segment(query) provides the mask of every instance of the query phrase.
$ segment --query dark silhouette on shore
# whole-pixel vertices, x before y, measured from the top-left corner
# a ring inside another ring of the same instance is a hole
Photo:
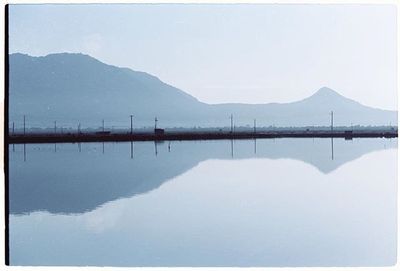
[[[197,132],[175,132],[165,133],[165,129],[155,128],[153,133],[132,134],[132,132],[128,134],[124,133],[89,133],[83,134],[82,132],[59,135],[55,134],[41,134],[19,135],[13,135],[9,137],[9,143],[32,143],[71,142],[80,142],[131,141],[150,141],[173,140],[206,140],[229,139],[244,139],[267,138],[340,138],[352,139],[350,138],[391,138],[399,136],[396,130],[388,130],[384,131],[378,130],[355,132],[349,130],[341,131],[325,131],[321,130],[311,131],[294,131],[290,130],[286,131],[264,132],[255,133],[253,132],[232,132],[228,133],[216,132],[201,133]]]

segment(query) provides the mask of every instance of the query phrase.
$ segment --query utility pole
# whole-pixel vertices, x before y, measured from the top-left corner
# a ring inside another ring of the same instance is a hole
[[[133,115],[130,115],[130,119],[131,123],[130,133],[133,134]]]
[[[105,130],[104,123],[104,118],[102,121],[102,132],[106,131]]]
[[[80,134],[80,128],[81,124],[79,122],[78,127],[78,134]]]
[[[155,129],[157,129],[157,124],[158,120],[156,116],[155,118]]]
[[[256,119],[254,119],[254,134],[256,134]]]
[[[25,121],[25,114],[23,117],[23,130],[24,136],[26,131],[26,127],[25,124],[26,124]]]
[[[333,122],[334,124],[334,119],[333,114],[334,114],[332,110],[331,113],[331,132],[333,132],[333,124],[334,126]]]
[[[56,135],[57,131],[57,123],[58,122],[54,121],[54,132]]]
[[[233,133],[233,115],[232,113],[230,117],[231,123],[231,133]]]
[[[15,126],[13,121],[12,128],[12,133],[14,136],[14,130],[15,132],[14,126]]]

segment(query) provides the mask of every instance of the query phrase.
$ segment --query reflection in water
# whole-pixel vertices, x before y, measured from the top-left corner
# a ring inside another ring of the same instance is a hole
[[[331,136],[331,160],[334,160],[334,148],[333,139]]]
[[[97,155],[97,143],[86,143],[85,151],[82,151],[81,144],[78,144],[79,156],[72,150],[73,144],[59,144],[57,153],[49,151],[47,144],[33,144],[23,145],[23,156],[26,163],[21,164],[19,149],[10,154],[10,213],[15,214],[29,213],[34,211],[45,210],[54,213],[81,213],[94,209],[107,202],[120,198],[146,193],[158,188],[162,184],[198,165],[202,161],[210,159],[233,159],[266,158],[273,159],[286,158],[300,160],[314,166],[326,174],[331,172],[346,162],[353,160],[369,152],[385,148],[397,148],[397,140],[390,141],[385,139],[361,139],[352,141],[338,140],[335,145],[337,155],[333,161],[333,141],[330,142],[332,154],[327,160],[326,146],[330,139],[283,139],[279,140],[259,139],[252,148],[251,140],[230,140],[231,151],[227,152],[224,146],[226,141],[212,141],[176,142],[173,149],[163,146],[158,150],[158,142],[137,142],[135,148],[135,163],[128,163],[123,154],[130,144],[131,159],[134,156],[133,143],[104,143],[111,147],[106,155]],[[152,143],[155,147],[155,154],[149,148]],[[28,161],[26,159],[26,152],[30,153]],[[164,148],[170,155],[164,155]],[[103,147],[99,153],[104,153]]]
[[[10,248],[11,264],[18,265],[201,266],[381,266],[396,263],[397,217],[396,149],[398,140],[362,139],[353,141],[335,140],[335,159],[328,153],[333,141],[328,139],[279,139],[274,142],[268,139],[231,141],[231,152],[227,148],[226,141],[175,142],[172,151],[169,144],[158,146],[158,156],[154,154],[152,142],[135,142],[135,159],[131,160],[125,155],[132,143],[107,143],[107,154],[103,155],[99,143],[87,144],[80,154],[72,144],[59,144],[57,153],[53,152],[52,145],[25,145],[30,158],[24,163],[21,158],[22,150],[17,144],[15,153],[10,153]]]
[[[233,159],[234,155],[234,140],[232,139],[230,140],[231,144],[231,156]]]
[[[131,157],[130,155],[131,159],[133,159],[134,153],[133,148],[133,144],[134,144],[132,140],[130,143],[130,151]]]

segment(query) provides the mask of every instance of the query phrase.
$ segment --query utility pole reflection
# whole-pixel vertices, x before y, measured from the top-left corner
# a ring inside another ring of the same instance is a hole
[[[235,140],[231,139],[231,155],[232,159],[234,156],[234,141]]]

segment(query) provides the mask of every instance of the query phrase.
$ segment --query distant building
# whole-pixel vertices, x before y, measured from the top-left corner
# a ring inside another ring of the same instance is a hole
[[[164,129],[156,128],[154,130],[155,135],[164,135],[165,131]]]
[[[96,135],[107,135],[111,134],[111,131],[100,131],[96,132]]]
[[[345,130],[344,132],[345,138],[345,140],[352,140],[353,136],[353,131],[349,130]]]

